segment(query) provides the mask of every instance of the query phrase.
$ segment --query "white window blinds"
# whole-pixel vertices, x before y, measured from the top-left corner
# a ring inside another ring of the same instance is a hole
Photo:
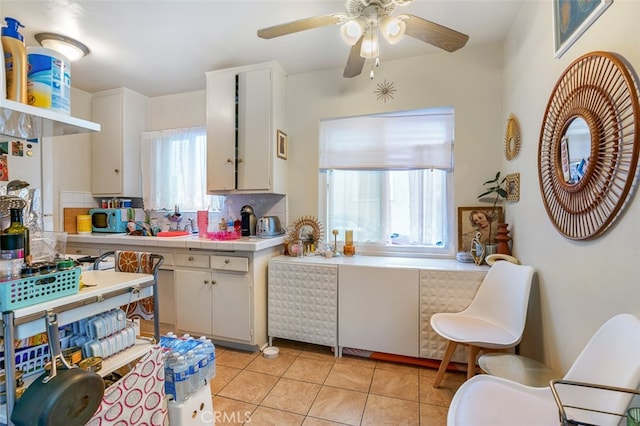
[[[451,170],[454,126],[453,108],[439,108],[427,110],[323,120],[321,124],[319,166],[321,171],[334,169],[349,170],[387,170],[432,169]]]

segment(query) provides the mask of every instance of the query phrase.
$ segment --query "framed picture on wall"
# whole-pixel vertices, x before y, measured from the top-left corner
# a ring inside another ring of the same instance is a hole
[[[281,131],[282,130],[277,130],[277,155],[278,157],[286,160],[287,158],[287,134]]]
[[[612,4],[613,0],[553,0],[554,31],[555,49],[555,57],[559,59],[570,47],[608,7]]]
[[[495,209],[490,206],[486,206],[463,207],[458,207],[458,251],[470,251],[472,239],[480,232],[480,242],[484,244],[491,242],[495,242],[495,237],[497,234],[497,223],[503,221],[503,206],[496,206]]]
[[[506,179],[507,201],[519,201],[520,195],[520,173],[513,173],[506,176],[505,179]]]

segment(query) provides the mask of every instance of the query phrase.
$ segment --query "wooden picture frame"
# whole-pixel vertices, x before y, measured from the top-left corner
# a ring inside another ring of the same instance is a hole
[[[457,222],[458,238],[458,246],[457,251],[470,251],[471,243],[477,232],[481,232],[481,243],[486,244],[490,242],[496,243],[495,238],[497,234],[497,223],[503,221],[503,206],[495,206],[495,214],[492,206],[483,205],[485,206],[458,207],[458,218]],[[490,239],[488,230],[489,226],[490,221],[491,233]]]
[[[287,134],[280,130],[277,130],[277,154],[278,158],[281,158],[285,160],[287,159],[288,150],[287,141]]]
[[[506,176],[505,179],[505,183],[507,194],[506,201],[519,201],[520,191],[520,173],[514,173]]]
[[[555,58],[560,58],[609,6],[612,4],[613,0],[593,0],[589,1],[567,0],[553,0],[553,10],[555,53]]]

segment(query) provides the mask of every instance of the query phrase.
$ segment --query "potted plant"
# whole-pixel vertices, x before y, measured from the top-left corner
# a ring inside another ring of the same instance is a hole
[[[479,199],[488,195],[494,196],[492,208],[492,217],[499,220],[496,216],[496,207],[498,202],[501,198],[505,200],[508,194],[504,186],[505,185],[506,177],[501,177],[501,173],[499,170],[493,179],[488,180],[482,184],[484,185],[485,191],[476,197]],[[496,242],[493,239],[492,226],[493,220],[489,220],[489,237],[487,245],[495,247]],[[487,254],[493,254],[489,253],[491,249],[487,249]]]

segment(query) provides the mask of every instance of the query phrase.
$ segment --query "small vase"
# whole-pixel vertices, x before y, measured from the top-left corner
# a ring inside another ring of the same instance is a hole
[[[498,252],[497,249],[497,245],[492,243],[493,244],[485,244],[485,257]]]
[[[511,255],[511,251],[508,243],[513,239],[509,236],[508,223],[498,223],[497,226],[498,226],[496,238],[495,238],[498,243],[497,246],[497,253],[500,254]]]

